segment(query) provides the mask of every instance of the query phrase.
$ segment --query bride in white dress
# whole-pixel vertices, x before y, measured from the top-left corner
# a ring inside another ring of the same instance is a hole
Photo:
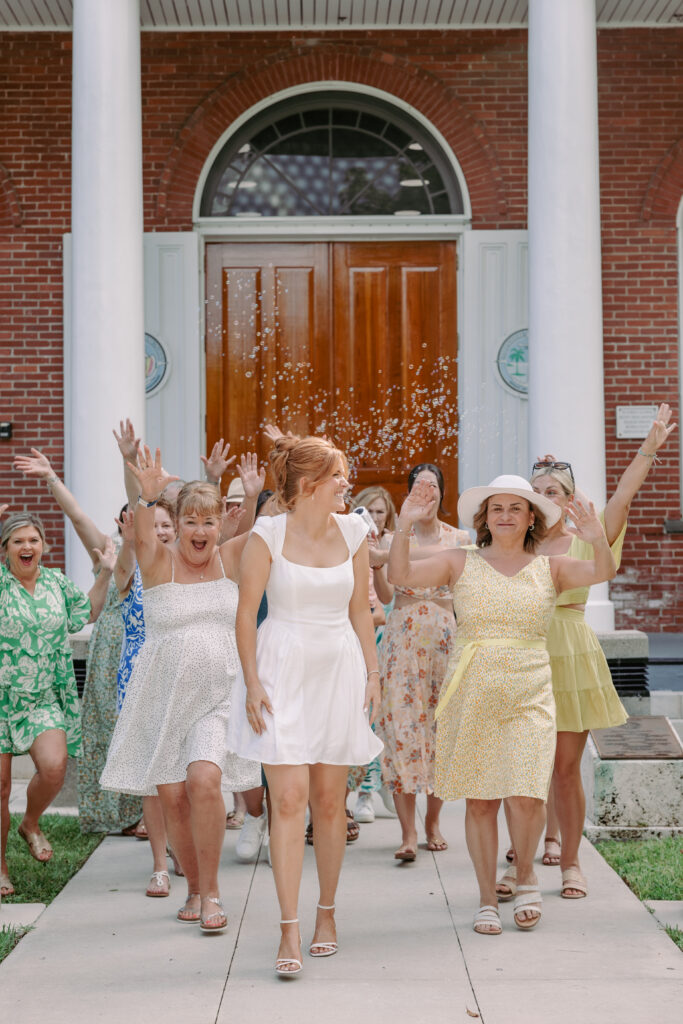
[[[270,455],[282,515],[257,520],[242,557],[236,632],[242,671],[236,678],[228,744],[241,757],[262,761],[272,802],[271,857],[282,918],[276,973],[285,978],[299,973],[302,967],[297,908],[303,861],[305,814],[309,800],[315,825],[315,853],[320,889],[314,936],[308,952],[313,956],[329,956],[337,951],[334,900],[346,843],[345,802],[348,766],[368,764],[383,748],[370,727],[378,712],[380,693],[376,650],[367,587],[369,564],[365,525],[358,515],[344,515],[348,471],[344,455],[325,439],[288,437],[278,438]],[[256,615],[265,588],[268,601],[268,616],[257,632]]]

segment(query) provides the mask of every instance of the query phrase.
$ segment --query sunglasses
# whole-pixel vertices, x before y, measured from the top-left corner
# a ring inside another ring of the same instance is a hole
[[[573,484],[575,485],[575,481],[572,469],[571,464],[565,461],[539,461],[534,463],[533,468],[533,472],[545,469],[555,469],[569,472]]]

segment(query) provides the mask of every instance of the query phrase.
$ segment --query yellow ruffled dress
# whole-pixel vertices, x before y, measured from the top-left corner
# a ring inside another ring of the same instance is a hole
[[[595,632],[585,621],[584,612],[565,606],[586,603],[590,588],[585,587],[563,592],[559,595],[547,637],[547,648],[549,653],[556,710],[557,731],[576,732],[621,725],[629,718],[613,684],[610,671]],[[573,537],[567,557],[585,560],[593,559],[594,554],[592,545]],[[610,548],[619,568],[626,529],[626,524]],[[600,517],[604,526],[604,514]]]

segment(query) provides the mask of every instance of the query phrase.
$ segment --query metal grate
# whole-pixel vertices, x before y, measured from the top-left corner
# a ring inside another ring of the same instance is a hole
[[[608,659],[608,664],[615,688],[620,696],[649,696],[648,675],[648,659],[619,659]]]

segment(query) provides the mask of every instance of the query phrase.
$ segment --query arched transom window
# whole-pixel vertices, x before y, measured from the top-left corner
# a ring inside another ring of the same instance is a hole
[[[462,194],[454,169],[435,140],[415,118],[381,100],[354,93],[323,92],[284,100],[257,114],[232,135],[219,154],[209,174],[202,194],[201,217],[361,216],[411,216],[461,214],[464,209]]]

